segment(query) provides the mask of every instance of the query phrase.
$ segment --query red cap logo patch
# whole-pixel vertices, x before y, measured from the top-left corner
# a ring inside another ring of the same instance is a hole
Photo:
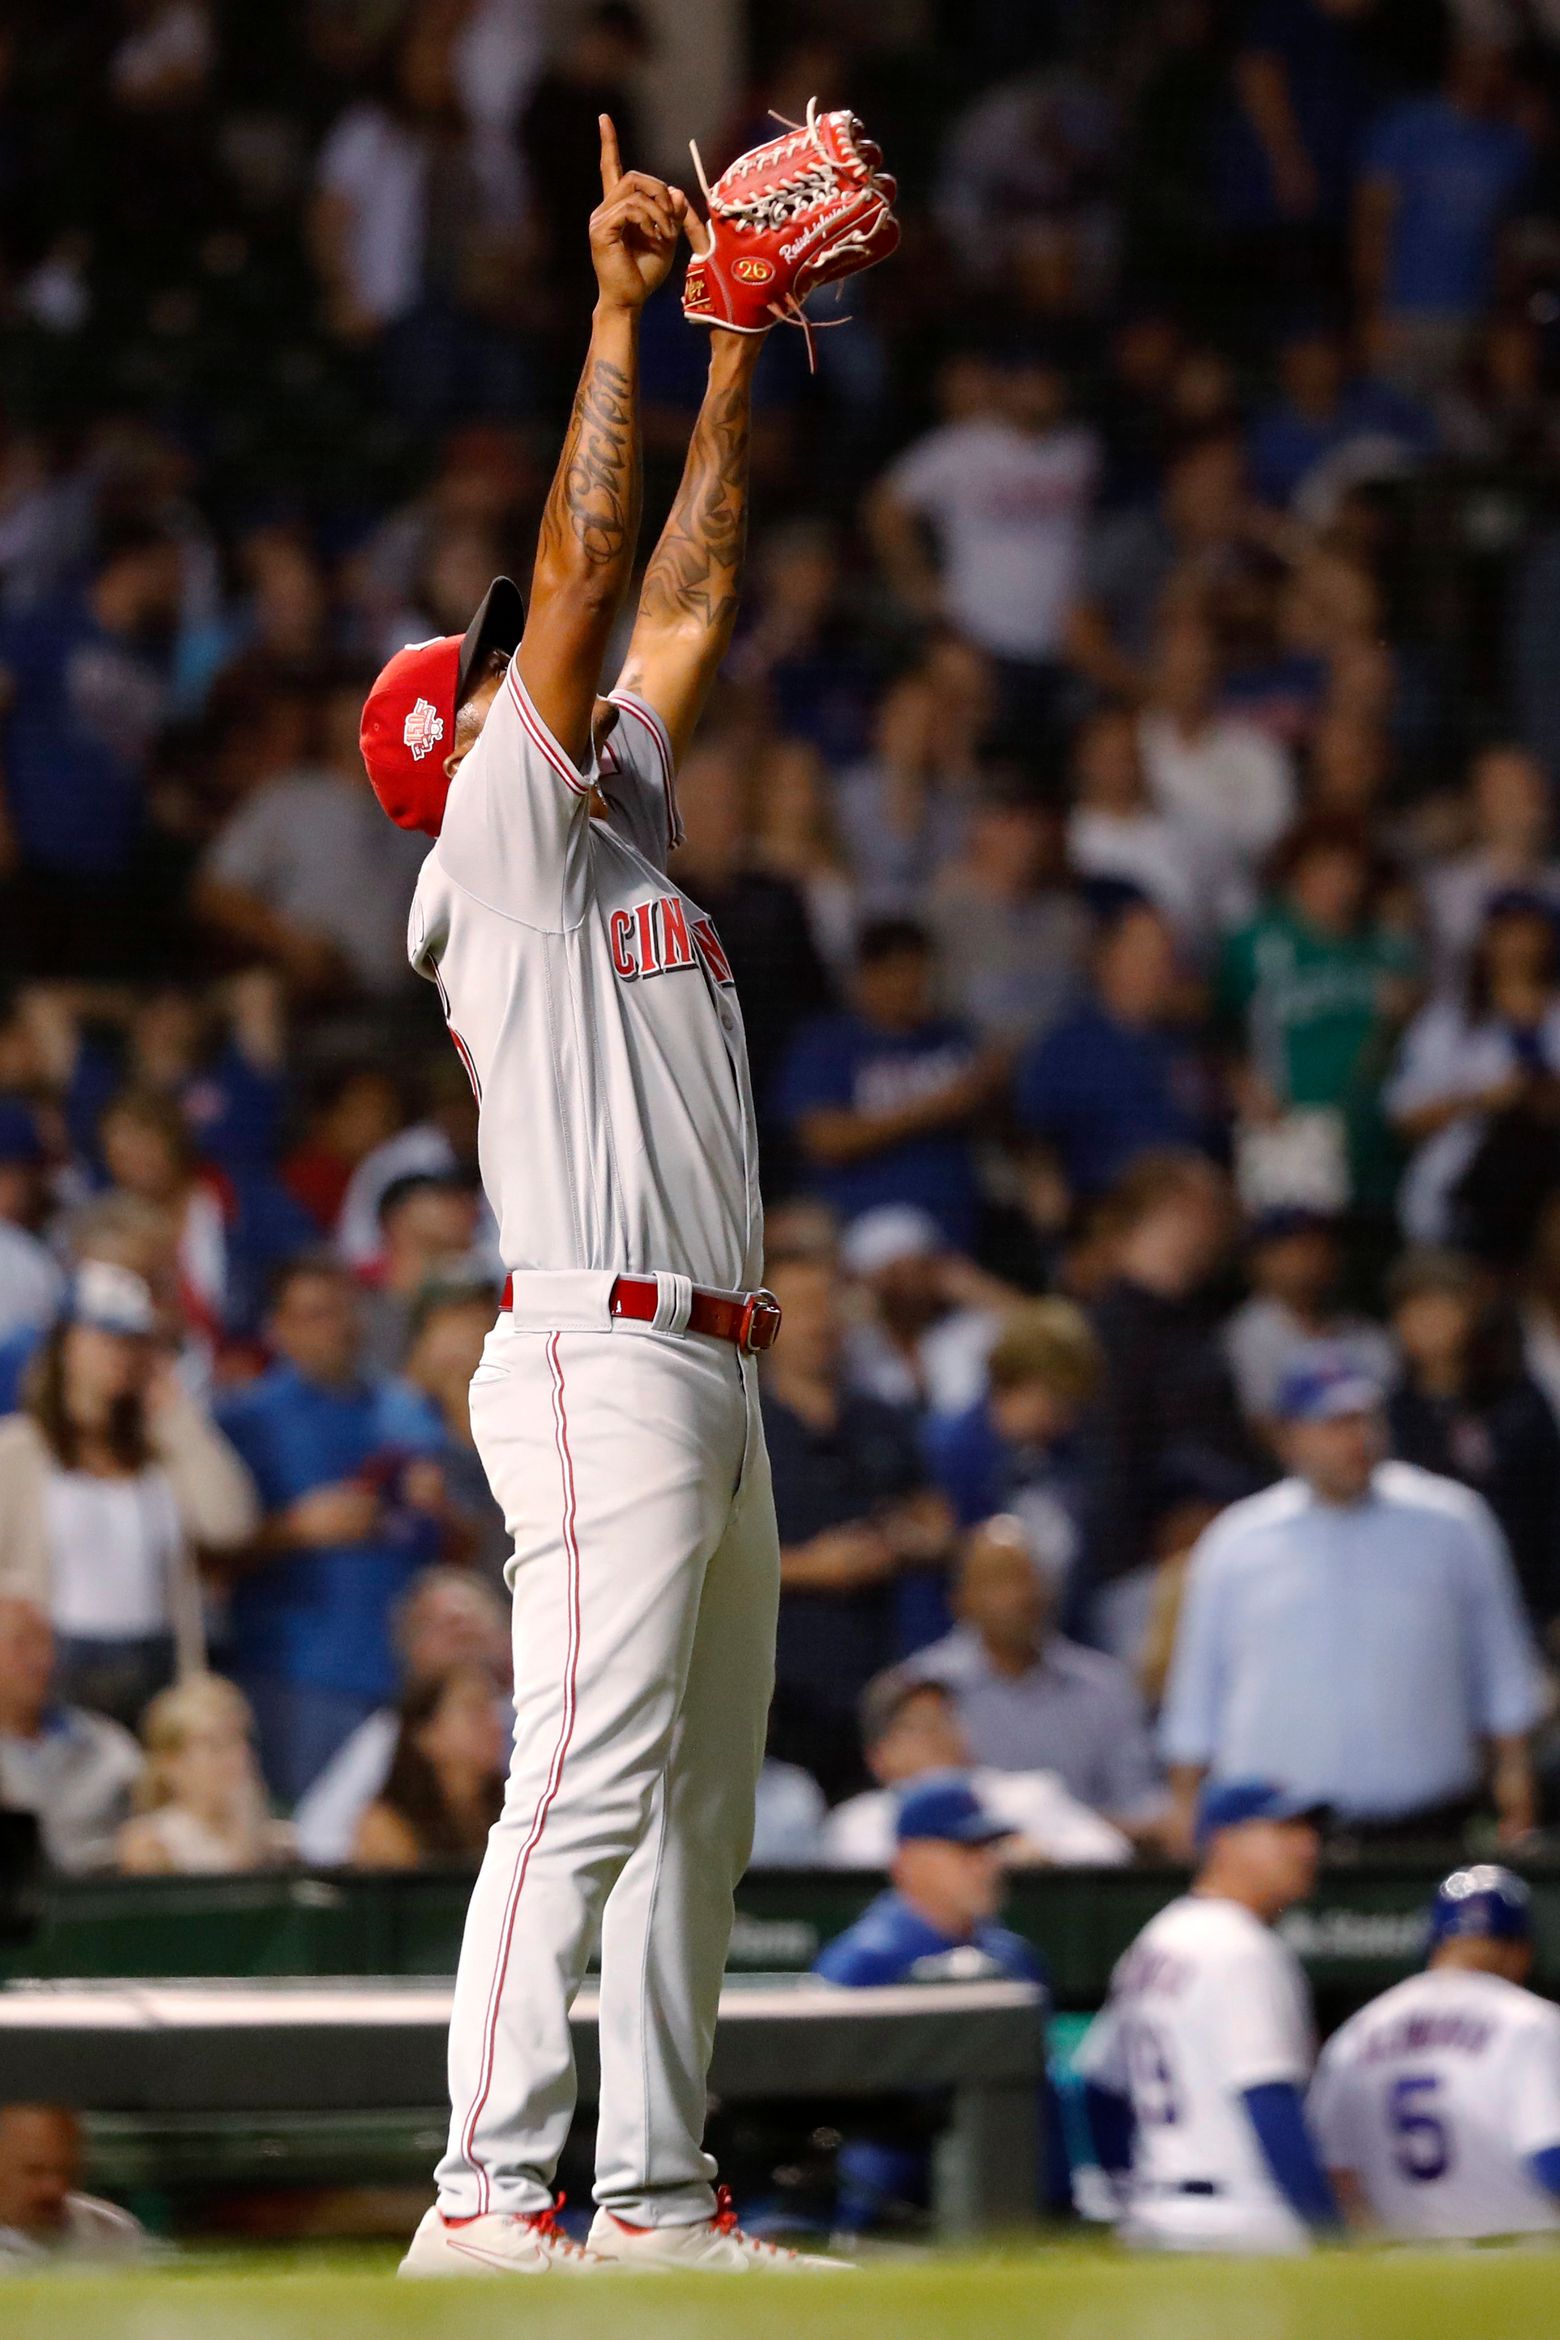
[[[435,707],[425,698],[419,698],[415,706],[407,716],[403,730],[403,741],[415,760],[420,762],[444,736],[445,724]]]

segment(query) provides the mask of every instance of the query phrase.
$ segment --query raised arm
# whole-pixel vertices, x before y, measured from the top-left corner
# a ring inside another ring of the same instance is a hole
[[[636,620],[618,687],[644,698],[661,717],[677,760],[686,751],[730,641],[738,608],[746,539],[752,381],[763,338],[713,327],[708,382],[675,502],[646,572]]]
[[[545,724],[577,763],[585,757],[602,658],[633,570],[639,521],[638,334],[641,308],[670,271],[687,205],[681,193],[642,173],[622,173],[613,123],[600,117],[602,201],[590,220],[590,247],[598,285],[590,345],[540,529],[525,630],[517,655],[520,677]]]

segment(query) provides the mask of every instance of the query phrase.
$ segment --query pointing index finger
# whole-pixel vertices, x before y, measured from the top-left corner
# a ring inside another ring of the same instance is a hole
[[[604,195],[612,195],[622,175],[617,134],[610,115],[603,113],[598,118],[600,138],[600,169]]]

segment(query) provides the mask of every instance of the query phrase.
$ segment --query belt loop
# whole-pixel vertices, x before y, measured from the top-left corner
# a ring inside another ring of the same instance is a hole
[[[657,1290],[657,1305],[652,1328],[681,1336],[686,1331],[692,1308],[694,1292],[693,1279],[684,1275],[657,1271],[654,1278]]]

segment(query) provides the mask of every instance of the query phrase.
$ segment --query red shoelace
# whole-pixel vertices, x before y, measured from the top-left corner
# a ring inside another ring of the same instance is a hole
[[[533,2233],[568,2255],[583,2257],[589,2255],[567,2235],[560,2224],[560,2214],[566,2205],[567,2196],[561,2192],[548,2210],[527,2215],[523,2222]]]
[[[717,2189],[717,2212],[712,2224],[717,2233],[734,2238],[750,2249],[766,2252],[777,2257],[795,2257],[794,2253],[747,2234],[741,2225],[729,2188],[722,2184]]]

